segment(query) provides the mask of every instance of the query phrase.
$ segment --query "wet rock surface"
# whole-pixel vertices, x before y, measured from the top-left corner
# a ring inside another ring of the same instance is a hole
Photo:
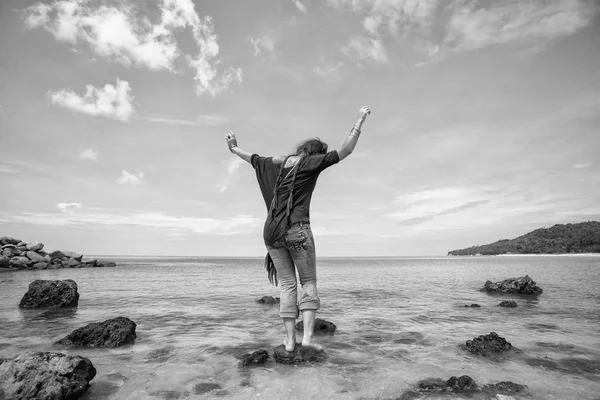
[[[321,362],[328,358],[327,354],[324,350],[320,350],[309,346],[304,346],[300,343],[296,343],[296,347],[292,353],[285,350],[285,346],[282,344],[278,346],[273,350],[273,354],[275,361],[279,363],[290,364],[309,362]]]
[[[124,317],[118,317],[98,323],[92,323],[77,329],[64,338],[56,342],[56,344],[72,347],[101,347],[112,348],[135,343],[136,335],[136,324],[128,318]]]
[[[323,334],[334,333],[338,327],[331,322],[318,318],[315,319],[314,334]],[[296,324],[296,330],[303,330],[304,328],[303,321],[301,321]]]
[[[499,395],[508,395],[525,392],[527,386],[518,384],[508,381],[499,382],[494,384],[487,384],[480,388],[474,380],[467,375],[457,377],[452,377],[446,381],[438,378],[429,378],[419,381],[412,389],[405,392],[395,400],[411,400],[421,398],[428,398],[433,394],[455,394],[470,397],[477,393],[483,392],[491,396]]]
[[[515,308],[519,307],[515,301],[511,301],[505,300],[498,304],[498,307]]]
[[[509,294],[532,295],[540,295],[543,291],[527,274],[526,276],[515,278],[509,278],[499,282],[494,283],[488,280],[480,291],[491,293]]]
[[[75,281],[69,279],[65,280],[36,280],[30,284],[28,290],[24,295],[19,305],[20,308],[32,309],[43,308],[64,308],[75,307],[78,305],[79,295]]]
[[[519,384],[509,381],[504,381],[493,384],[487,384],[483,386],[482,390],[491,394],[499,394],[510,395],[523,392],[527,389],[527,386]]]
[[[214,383],[199,383],[194,386],[194,394],[199,395],[219,389],[221,389],[221,385]]]
[[[481,335],[473,339],[466,342],[466,346],[469,352],[487,357],[500,355],[505,352],[509,351],[513,348],[511,344],[494,332],[487,335]]]
[[[267,362],[270,358],[268,352],[265,350],[259,350],[252,353],[242,355],[239,359],[242,366],[257,365],[261,365]]]
[[[50,352],[25,352],[12,359],[5,359],[0,366],[0,398],[14,400],[37,399],[75,399],[81,396],[89,387],[89,382],[96,376],[96,371],[90,360],[83,357]]]
[[[464,307],[473,308],[480,308],[481,306],[479,304],[473,303],[469,305],[464,305]]]
[[[258,303],[263,304],[279,304],[280,302],[280,298],[278,297],[268,296],[264,296],[257,300]]]

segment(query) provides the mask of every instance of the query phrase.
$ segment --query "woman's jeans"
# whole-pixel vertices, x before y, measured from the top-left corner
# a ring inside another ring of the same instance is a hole
[[[300,222],[292,225],[285,235],[282,243],[273,247],[266,246],[276,268],[281,291],[280,298],[280,318],[298,318],[299,311],[310,310],[318,310],[320,306],[320,300],[317,295],[316,274],[316,259],[313,235],[309,223]],[[297,269],[303,291],[302,296],[298,301],[296,269]]]

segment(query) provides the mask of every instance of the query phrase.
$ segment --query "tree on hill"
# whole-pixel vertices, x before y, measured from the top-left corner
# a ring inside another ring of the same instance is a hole
[[[548,228],[540,228],[514,239],[505,239],[489,244],[450,251],[447,255],[472,255],[525,254],[558,254],[581,253],[600,253],[600,222],[596,221],[590,221],[574,224],[558,224]]]

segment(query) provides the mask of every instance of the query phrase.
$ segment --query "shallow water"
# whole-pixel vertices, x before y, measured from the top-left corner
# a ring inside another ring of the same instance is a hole
[[[360,259],[319,259],[319,293],[323,304],[318,317],[334,322],[339,330],[333,335],[318,337],[330,357],[324,363],[289,366],[272,363],[252,368],[238,368],[237,356],[263,348],[269,350],[282,342],[283,330],[276,307],[254,302],[263,295],[278,296],[278,290],[269,285],[260,259],[240,259],[162,258],[117,260],[118,268],[76,269],[0,273],[0,357],[11,357],[26,350],[57,351],[90,357],[98,373],[84,399],[177,399],[214,398],[241,399],[395,399],[423,378],[469,375],[480,385],[507,380],[528,385],[528,394],[514,397],[533,399],[598,399],[600,388],[600,257],[515,257]],[[137,323],[138,338],[135,345],[114,349],[66,349],[51,345],[75,328],[118,316],[127,316]],[[29,283],[36,279],[75,279],[81,297],[77,310],[20,310],[17,306]],[[461,348],[466,340],[495,330],[521,351],[497,362],[472,355]],[[488,295],[477,290],[489,279],[494,281],[529,274],[545,291],[538,299]],[[495,307],[504,298],[518,301],[517,309]],[[479,303],[482,308],[464,308],[470,303]]]

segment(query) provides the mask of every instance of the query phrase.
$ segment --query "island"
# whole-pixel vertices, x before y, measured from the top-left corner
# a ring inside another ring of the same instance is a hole
[[[526,234],[513,239],[503,239],[490,244],[474,246],[467,248],[449,251],[447,256],[518,254],[567,254],[600,253],[600,221],[589,221],[572,224],[557,224],[549,228],[540,228]]]

